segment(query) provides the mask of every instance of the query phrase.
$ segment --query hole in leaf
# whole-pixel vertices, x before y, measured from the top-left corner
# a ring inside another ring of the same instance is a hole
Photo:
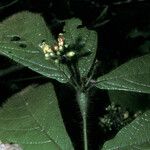
[[[20,41],[21,38],[18,36],[13,36],[12,38],[11,36],[11,41]]]
[[[22,43],[18,45],[20,46],[18,47],[25,48],[28,46],[26,44]]]
[[[83,25],[79,25],[78,24],[77,29],[83,28],[85,26]]]
[[[43,38],[42,43],[47,41],[44,39]]]

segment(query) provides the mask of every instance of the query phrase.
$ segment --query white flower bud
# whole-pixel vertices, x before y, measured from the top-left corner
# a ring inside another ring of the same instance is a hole
[[[48,60],[50,59],[50,57],[49,53],[46,53],[45,55],[45,59]]]
[[[59,51],[63,51],[63,46],[59,46]]]
[[[63,33],[59,33],[59,36],[63,36]]]
[[[75,54],[75,52],[71,51],[69,52],[67,52],[66,55],[68,57],[73,57]]]
[[[123,114],[123,118],[126,119],[129,117],[129,112],[127,111]]]
[[[57,59],[56,58],[54,62],[57,64],[59,63],[59,60]]]
[[[70,45],[66,44],[64,46],[65,48],[69,48],[67,47]]]
[[[54,57],[56,55],[52,52],[49,53],[50,57]]]

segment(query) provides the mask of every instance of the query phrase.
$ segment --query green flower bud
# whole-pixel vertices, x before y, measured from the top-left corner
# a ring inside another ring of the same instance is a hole
[[[59,55],[61,54],[60,51],[57,51],[56,54]]]

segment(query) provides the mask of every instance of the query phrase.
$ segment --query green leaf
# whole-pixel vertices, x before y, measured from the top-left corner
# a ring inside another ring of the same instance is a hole
[[[65,40],[66,44],[70,45],[75,44],[84,45],[82,49],[81,47],[81,51],[82,53],[87,52],[89,53],[89,55],[82,57],[79,61],[79,70],[82,78],[83,77],[87,76],[87,75],[91,67],[95,57],[97,48],[97,33],[95,31],[89,30],[85,27],[80,27],[82,28],[78,27],[82,25],[81,20],[77,19],[78,18],[74,18],[65,21],[64,32]],[[77,42],[80,38],[82,40],[78,42]]]
[[[150,149],[150,111],[148,111],[136,119],[128,125],[120,130],[115,137],[111,140],[106,142],[103,147],[102,150],[137,150],[146,150]]]
[[[54,39],[47,26],[43,18],[40,14],[32,13],[27,11],[23,11],[23,12],[18,13],[11,16],[5,20],[1,23],[1,27],[0,29],[1,35],[0,37],[4,39],[6,38],[6,39],[10,37],[10,38],[14,36],[19,36],[21,39],[21,41],[25,41],[29,42],[36,47],[38,47],[38,44],[40,44],[42,40],[46,40],[49,44],[50,43],[54,42]],[[18,41],[20,40],[15,40]]]
[[[24,150],[33,150],[34,148],[38,150],[49,150],[47,149],[56,150],[74,150],[69,137],[65,129],[64,125],[59,109],[56,96],[52,85],[49,83],[36,87],[28,87],[18,94],[9,98],[7,103],[0,109],[0,140],[7,143],[11,142],[24,145]]]
[[[5,55],[19,63],[20,63],[41,74],[47,77],[55,79],[59,81],[60,82],[65,83],[69,81],[70,75],[66,66],[60,64],[56,64],[53,60],[45,60],[44,54],[42,50],[39,46],[43,41],[47,41],[45,42],[50,45],[54,43],[54,40],[42,17],[38,14],[31,13],[25,11],[12,16],[4,21],[0,24],[0,53]]]
[[[150,35],[150,26],[149,26],[147,27],[146,27],[144,31],[140,30],[136,28],[131,31],[131,32],[127,35],[132,38],[136,38],[141,36],[145,38],[148,38]]]
[[[140,110],[143,111],[148,110],[150,107],[150,94],[137,93],[133,92],[123,91],[115,91],[109,90],[108,93],[110,101],[115,103],[115,104],[119,105],[123,108],[124,108],[132,112],[136,112]]]
[[[96,86],[101,89],[113,90],[117,90],[130,91],[146,93],[150,93],[150,55],[144,55],[144,56],[130,60],[130,61],[124,64],[107,74],[98,78]]]

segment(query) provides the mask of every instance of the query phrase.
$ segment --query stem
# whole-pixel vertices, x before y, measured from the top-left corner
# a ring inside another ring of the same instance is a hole
[[[84,140],[84,150],[88,150],[88,141],[87,128],[87,116],[84,116],[83,119],[83,130],[84,138],[83,136]]]
[[[91,80],[95,74],[96,71],[99,65],[99,61],[98,63],[97,59],[94,63],[92,68],[90,72],[91,72],[91,74],[85,85],[86,89],[89,85]]]
[[[77,65],[78,64],[73,64],[73,68],[75,72],[76,76],[76,79],[79,85],[81,84],[81,78],[79,68]]]
[[[82,125],[83,123],[83,134],[84,146],[84,150],[88,150],[88,142],[87,127],[87,119],[88,105],[88,94],[80,91],[77,91],[77,99],[81,113],[83,121]]]
[[[71,65],[73,64],[69,64],[67,65],[69,70],[70,70],[71,76],[71,82],[73,83],[73,87],[77,87],[74,89],[80,89],[80,85],[78,84],[77,79],[76,72],[73,66]]]

